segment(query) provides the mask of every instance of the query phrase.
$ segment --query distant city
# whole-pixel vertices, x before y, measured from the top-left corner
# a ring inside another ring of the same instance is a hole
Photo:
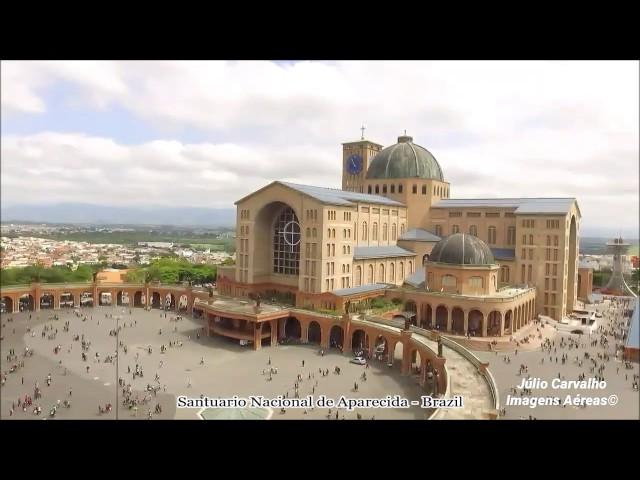
[[[210,229],[197,227],[192,229],[175,227],[157,226],[56,225],[52,224],[5,224],[0,227],[1,240],[0,259],[0,268],[18,268],[37,264],[46,268],[56,266],[73,266],[96,263],[129,265],[145,265],[160,257],[167,256],[182,258],[193,264],[216,265],[235,260],[234,232],[228,228]]]

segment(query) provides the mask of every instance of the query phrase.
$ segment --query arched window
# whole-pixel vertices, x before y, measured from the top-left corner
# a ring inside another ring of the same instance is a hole
[[[347,238],[347,230],[345,229],[343,229],[343,238]]]
[[[327,229],[327,237],[330,238],[331,236],[331,229]]]
[[[372,187],[370,184],[368,187],[368,194],[371,194],[372,192]]]
[[[413,268],[413,262],[411,261],[409,261],[408,266],[408,273],[410,274],[414,273]]]
[[[422,194],[425,195],[427,194],[427,187],[428,186],[424,185],[422,187]]]
[[[469,234],[475,236],[477,236],[477,226],[475,225],[471,225],[469,230]]]
[[[395,265],[396,264],[392,263],[390,265],[390,282],[395,282]]]
[[[345,264],[343,264],[342,267],[342,273],[344,274],[346,270]]]
[[[533,236],[531,233],[529,236],[529,243],[527,244],[532,245],[534,244]]]
[[[551,237],[552,236],[548,235],[546,237],[546,244],[547,246],[551,246]]]
[[[377,222],[374,222],[372,228],[372,240],[377,241],[378,239],[378,226]]]
[[[440,225],[435,225],[435,235],[439,237],[442,237],[442,226]]]
[[[413,194],[417,194],[417,186],[415,183],[412,187],[412,192]]]
[[[346,246],[343,245],[342,249],[343,251],[343,255],[346,254]]]
[[[357,266],[356,269],[356,286],[360,286],[362,283],[362,270],[360,266]]]
[[[429,254],[425,254],[424,256],[423,254],[422,264],[425,265],[426,265],[426,264],[429,260],[430,259],[430,255]]]
[[[479,276],[473,276],[475,277],[470,277],[468,281],[470,287],[475,288],[482,288],[483,286],[483,278]]]
[[[382,187],[382,193],[385,194],[387,193],[387,186],[385,183]]]
[[[381,283],[385,283],[385,269],[384,264],[380,264],[379,267],[379,282]]]
[[[306,230],[306,235],[307,237],[311,237],[311,230],[312,229],[308,228]]]
[[[332,238],[335,238],[336,236],[336,234],[335,229],[332,229]]]
[[[397,232],[396,225],[394,222],[392,225],[392,235],[391,240],[394,240],[394,242],[397,238]]]
[[[383,231],[382,236],[383,236],[382,240],[385,241],[389,240],[388,239],[388,230],[387,225],[385,222],[383,225]]]
[[[317,236],[317,229],[315,228],[313,228],[312,233],[313,238],[316,238]]]
[[[496,227],[494,226],[489,226],[488,229],[488,243],[491,244],[495,244],[496,242]]]
[[[452,228],[452,234],[456,234],[459,233],[460,229],[459,230],[459,225],[453,225]]]
[[[399,265],[400,269],[399,270],[400,277],[399,280],[402,281],[403,281],[405,277],[404,268],[404,262],[401,261]]]
[[[373,265],[370,264],[368,267],[368,284],[373,284],[374,282],[374,269]]]
[[[331,274],[330,269],[330,264],[328,261],[326,264],[326,275],[330,275]]]
[[[401,224],[401,237],[405,232],[405,226],[404,224],[405,223]]]
[[[375,185],[375,193],[378,194],[379,194],[379,185]]]
[[[457,285],[457,279],[455,276],[447,274],[447,275],[442,276],[441,281],[442,286],[448,288],[455,288]]]
[[[436,193],[436,188],[434,184],[433,190],[433,194],[435,197]]]
[[[393,194],[395,193],[395,186],[396,185],[392,184],[390,186],[390,193]]]
[[[510,245],[515,245],[516,241],[516,232],[515,227],[511,226],[509,226],[507,230],[507,244]]]
[[[398,187],[398,193],[401,193],[399,194],[403,193],[403,186],[401,183]]]
[[[362,240],[367,240],[368,233],[368,229],[367,222],[363,222],[362,227]]]

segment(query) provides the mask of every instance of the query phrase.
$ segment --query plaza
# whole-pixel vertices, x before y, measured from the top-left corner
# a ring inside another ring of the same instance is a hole
[[[154,411],[153,418],[170,419],[198,419],[198,409],[176,409],[176,396],[183,395],[196,398],[202,395],[225,398],[258,395],[274,398],[280,395],[293,397],[297,375],[301,374],[300,397],[312,394],[338,399],[342,395],[353,398],[382,398],[391,393],[413,400],[425,394],[414,376],[401,376],[399,368],[391,369],[379,362],[372,362],[370,368],[349,363],[352,357],[331,349],[321,356],[317,347],[310,345],[286,345],[255,351],[223,337],[202,335],[202,325],[187,317],[179,321],[171,321],[177,314],[158,310],[126,309],[119,307],[98,307],[81,311],[89,318],[85,321],[71,310],[28,312],[2,316],[2,353],[13,350],[26,365],[9,374],[2,390],[1,419],[29,419],[48,418],[49,409],[60,400],[71,399],[71,408],[58,408],[55,418],[86,419],[116,419],[116,390],[122,390],[118,385],[115,363],[104,363],[105,356],[115,354],[117,341],[109,332],[121,326],[118,338],[127,348],[127,355],[120,348],[119,374],[141,399],[147,395],[151,400],[136,411],[119,406],[118,419],[146,419],[148,410]],[[356,419],[358,414],[367,419],[425,419],[430,411],[413,406],[407,409],[367,409],[339,412],[339,418]],[[11,417],[9,412],[19,396],[32,395],[37,380],[43,393],[42,398],[33,402],[42,406],[42,414],[35,417],[30,407],[26,413],[17,407]],[[326,419],[328,410],[289,409],[285,413],[275,412],[272,419]],[[91,342],[86,362],[81,359],[81,342],[72,340],[76,334]],[[145,391],[147,384],[159,384],[153,380],[157,372],[161,388],[155,396]],[[44,325],[51,325],[52,331],[58,330],[55,340],[41,334]],[[133,379],[128,367],[133,371],[138,363],[145,376]],[[98,406],[113,405],[111,412],[98,414]],[[272,366],[279,372],[270,378],[262,372]],[[6,356],[2,360],[2,371],[6,372],[14,362],[8,362]],[[34,351],[33,356],[22,357],[25,346]],[[161,345],[176,344],[160,354]],[[51,387],[45,386],[48,373],[52,378]],[[65,321],[71,322],[69,332],[63,330]],[[155,414],[155,404],[161,405],[162,413]],[[329,370],[329,376],[320,376],[319,370]],[[61,346],[58,354],[53,352],[57,344]],[[340,375],[333,373],[336,366],[340,368]],[[367,380],[359,378],[366,370]],[[97,351],[100,355],[100,362],[94,357]],[[354,392],[355,381],[360,387]]]

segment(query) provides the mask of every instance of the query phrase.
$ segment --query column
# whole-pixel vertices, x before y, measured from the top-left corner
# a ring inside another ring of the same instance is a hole
[[[412,335],[412,331],[401,331],[401,341],[403,345],[403,354],[401,370],[401,375],[410,375],[411,371],[411,365],[412,355],[410,339]]]
[[[99,304],[98,288],[97,283],[94,282],[92,286],[92,299],[93,301],[92,306],[96,308]]]
[[[482,325],[482,335],[483,337],[487,337],[487,335],[489,316],[486,312],[482,312],[483,316]]]
[[[323,325],[321,325],[321,345],[324,350],[328,350],[329,349],[330,337],[330,329]]]
[[[343,317],[344,340],[343,343],[343,353],[348,353],[352,351],[351,324],[350,318],[349,314],[344,314]]]
[[[462,312],[464,313],[463,328],[464,334],[467,335],[468,333],[468,319],[469,313],[466,309]]]
[[[435,313],[433,308],[431,308],[430,312],[427,316],[426,322],[431,324],[431,328],[434,328],[435,319],[434,318]]]
[[[19,297],[17,296],[15,297],[11,297],[12,301],[12,313],[19,313]]]
[[[34,311],[39,312],[40,310],[40,298],[41,292],[39,283],[36,283],[32,284],[32,295],[34,299]]]
[[[424,387],[426,383],[426,355],[421,355],[421,364],[420,369],[421,367],[420,382],[420,387]]]
[[[446,330],[447,332],[451,332],[452,328],[452,308],[447,308],[447,316],[448,314],[447,321],[447,326]]]
[[[505,313],[504,312],[500,312],[501,317],[500,318],[500,325],[499,334],[500,336],[504,336],[505,323],[505,319],[504,317]]]
[[[54,308],[55,310],[59,310],[60,308],[60,300],[61,295],[59,292],[57,293],[54,292],[53,297],[54,295]]]
[[[277,345],[278,335],[278,320],[276,319],[277,320],[273,320],[270,322],[271,328],[271,346],[273,347]]]
[[[300,322],[301,324],[301,340],[303,344],[308,344],[308,337],[309,323],[302,324],[304,323]]]
[[[254,339],[253,350],[257,350],[261,349],[262,331],[262,324],[258,322],[254,322]]]

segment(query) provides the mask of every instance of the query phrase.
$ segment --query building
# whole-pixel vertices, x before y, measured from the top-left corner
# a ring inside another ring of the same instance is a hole
[[[342,190],[276,181],[237,201],[237,260],[235,268],[220,268],[218,288],[223,294],[245,296],[254,293],[286,293],[295,305],[301,307],[339,309],[354,293],[377,295],[383,290],[396,289],[414,294],[417,285],[429,284],[430,254],[440,240],[459,233],[482,240],[492,255],[491,262],[482,267],[494,272],[496,284],[481,275],[486,295],[493,295],[507,288],[535,292],[531,314],[545,314],[557,320],[572,312],[578,292],[578,243],[580,212],[575,198],[454,199],[440,164],[428,150],[414,143],[412,137],[404,135],[388,148],[364,139],[343,144]],[[433,275],[439,268],[431,262]],[[471,279],[464,274],[459,280]]]

